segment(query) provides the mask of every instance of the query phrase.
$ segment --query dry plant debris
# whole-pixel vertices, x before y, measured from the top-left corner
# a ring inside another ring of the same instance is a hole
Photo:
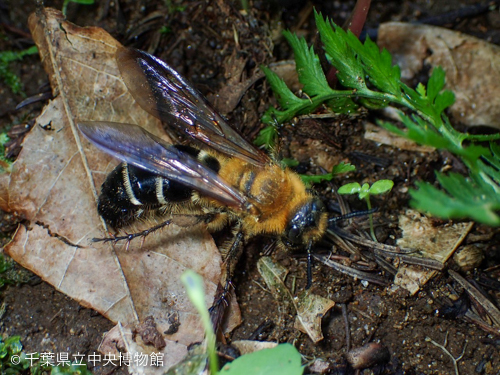
[[[6,249],[12,258],[41,277],[56,288],[86,306],[94,309],[115,322],[121,322],[120,333],[128,333],[123,338],[128,347],[133,344],[128,339],[133,325],[150,316],[154,317],[159,332],[167,332],[172,324],[168,317],[173,313],[178,314],[180,324],[178,330],[164,337],[166,341],[164,362],[167,367],[181,360],[190,344],[202,340],[204,331],[179,279],[180,274],[188,267],[205,277],[206,304],[211,306],[220,276],[221,261],[219,252],[210,235],[199,228],[187,230],[173,226],[149,237],[142,247],[140,241],[133,241],[126,251],[125,245],[91,241],[107,236],[107,231],[96,209],[97,192],[104,178],[119,163],[103,153],[99,152],[82,137],[75,126],[76,120],[103,120],[139,124],[160,137],[165,137],[160,123],[145,112],[133,101],[120,77],[113,55],[120,44],[100,28],[80,28],[66,21],[59,11],[46,9],[30,16],[30,27],[52,86],[55,98],[47,104],[32,130],[24,140],[23,148],[9,175],[2,175],[0,182],[0,197],[2,208],[24,219],[26,224],[20,225],[12,241]]]
[[[398,245],[405,248],[416,249],[423,258],[434,260],[440,263],[443,267],[447,260],[450,258],[472,228],[473,223],[465,223],[447,224],[440,226],[433,225],[432,220],[413,210],[408,210],[406,214],[400,216],[399,225],[403,232],[403,236],[398,241]],[[403,264],[398,269],[394,283],[408,290],[413,295],[426,283],[437,274],[437,270],[423,269],[417,266]]]
[[[500,94],[498,84],[500,80],[500,47],[468,35],[440,27],[396,22],[381,24],[378,33],[377,45],[387,49],[393,55],[393,62],[401,67],[402,77],[410,80],[427,64],[432,67],[441,66],[446,72],[446,88],[454,92],[456,97],[456,102],[450,109],[450,113],[457,122],[470,126],[479,125],[486,125],[500,128]],[[408,43],[409,39],[414,42]]]
[[[286,307],[293,307],[297,315],[296,316],[294,327],[307,334],[313,342],[317,343],[323,339],[321,327],[321,322],[323,317],[335,304],[333,301],[311,293],[310,290],[304,290],[295,298],[285,284],[285,279],[288,273],[287,269],[277,263],[273,262],[270,257],[264,256],[259,259],[257,266],[258,269],[275,298]]]

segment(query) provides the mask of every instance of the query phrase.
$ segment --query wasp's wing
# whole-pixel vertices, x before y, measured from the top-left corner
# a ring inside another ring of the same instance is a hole
[[[242,209],[248,209],[249,203],[241,193],[229,186],[213,171],[191,156],[181,151],[140,127],[135,125],[109,122],[79,122],[78,126],[82,133],[98,147],[107,153],[121,160],[166,178],[174,180],[194,189],[203,195],[211,197],[224,204]]]
[[[248,142],[237,132],[229,126],[226,122],[208,103],[205,98],[171,67],[162,61],[143,51],[122,48],[117,51],[117,61],[122,77],[133,97],[140,105],[146,111],[184,133],[217,151],[241,159],[258,166],[262,166],[268,162],[267,156]]]

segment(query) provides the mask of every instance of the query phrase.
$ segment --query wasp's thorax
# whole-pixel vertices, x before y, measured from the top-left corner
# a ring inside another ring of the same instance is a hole
[[[327,226],[327,218],[322,202],[307,191],[299,176],[291,170],[281,168],[276,162],[263,168],[258,168],[235,159],[230,159],[222,163],[219,173],[223,179],[229,182],[251,200],[257,211],[257,215],[253,214],[241,215],[242,223],[247,237],[252,237],[258,235],[278,235],[289,244],[298,246],[316,241],[323,236]]]

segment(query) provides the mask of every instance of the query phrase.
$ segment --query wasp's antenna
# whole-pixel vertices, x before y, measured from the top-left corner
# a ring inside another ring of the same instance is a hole
[[[355,217],[368,215],[378,211],[378,208],[373,208],[369,210],[360,211],[356,211],[339,216],[330,218],[328,220],[328,227],[332,227],[336,225],[337,222],[341,221]]]
[[[311,288],[312,284],[312,251],[311,253],[312,245],[312,241],[309,241],[307,248],[307,279],[306,290]]]

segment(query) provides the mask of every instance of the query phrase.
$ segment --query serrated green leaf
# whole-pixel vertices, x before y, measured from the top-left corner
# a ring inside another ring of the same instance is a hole
[[[500,160],[500,144],[496,142],[490,142],[489,144],[490,150],[491,150],[493,155],[496,159]]]
[[[280,111],[277,109],[273,107],[269,107],[264,114],[261,119],[263,123],[269,126],[275,126],[273,125],[277,123],[280,124],[286,122],[288,117],[288,112],[286,111]]]
[[[456,147],[452,150],[457,154],[468,159],[466,160],[470,162],[472,161],[474,162],[478,159],[490,155],[490,151],[489,148],[487,148],[478,144],[471,144],[466,147]]]
[[[486,192],[484,194],[496,196],[500,202],[500,170],[496,167],[486,163],[485,164],[482,159],[477,161],[478,169],[481,171],[478,173],[471,173],[470,176],[474,181],[478,185]],[[500,161],[496,159],[495,164],[500,163]],[[484,158],[488,160],[492,158],[486,157]]]
[[[67,13],[67,7],[69,4],[70,3],[75,3],[79,4],[88,5],[94,4],[94,0],[64,0],[62,10],[63,15],[66,15]]]
[[[0,134],[0,146],[4,147],[6,143],[10,141],[10,139],[6,132]]]
[[[337,77],[340,83],[345,87],[361,90],[365,88],[364,75],[362,67],[357,60],[353,50],[348,45],[346,39],[346,32],[339,27],[328,20],[323,18],[320,13],[315,12],[315,16],[316,22],[325,51],[333,66],[338,70]]]
[[[418,191],[411,189],[409,193],[412,198],[410,205],[417,209],[442,218],[450,219],[457,218],[455,219],[471,218],[479,222],[489,225],[496,226],[500,225],[500,218],[496,212],[500,209],[500,206],[495,206],[487,197],[479,195],[474,200],[468,199],[465,202],[449,195],[426,182],[417,182]]]
[[[454,104],[455,100],[455,96],[453,92],[446,90],[439,94],[438,94],[434,102],[436,112],[440,115],[444,110]]]
[[[436,173],[436,177],[441,185],[450,195],[459,200],[463,202],[471,201],[468,203],[472,203],[474,200],[475,192],[478,187],[473,185],[470,180],[468,180],[463,176],[457,173],[451,173],[447,175],[440,173]]]
[[[428,108],[428,106],[429,102],[427,97],[422,97],[421,95],[411,88],[403,83],[401,83],[401,88],[406,96],[406,98],[408,102],[407,106],[415,110],[421,111],[425,112]]]
[[[445,76],[446,78],[445,71],[440,67],[434,68],[428,81],[427,88],[427,96],[430,102],[433,102],[439,93],[443,90],[445,83]]]
[[[360,104],[368,108],[379,108],[391,103],[405,107],[412,111],[410,116],[401,115],[401,119],[405,129],[400,129],[393,124],[381,123],[380,125],[390,131],[414,141],[419,144],[447,150],[461,158],[470,171],[469,178],[452,174],[448,176],[438,175],[438,179],[446,193],[424,184],[415,194],[414,204],[419,205],[438,215],[438,213],[452,217],[471,217],[486,223],[496,223],[500,190],[500,146],[493,144],[487,149],[480,143],[499,139],[499,135],[473,135],[462,133],[454,129],[444,111],[455,102],[454,93],[444,90],[445,80],[445,71],[439,67],[435,68],[429,78],[427,86],[420,84],[414,89],[401,82],[399,67],[393,66],[391,56],[388,51],[379,49],[377,45],[368,38],[363,44],[351,32],[346,32],[318,13],[314,13],[318,29],[328,59],[337,69],[340,83],[351,90],[340,90],[326,89],[325,78],[313,49],[308,47],[305,41],[291,34],[286,34],[296,53],[301,81],[308,86],[306,91],[310,97],[306,100],[292,96],[286,91],[279,100],[284,111],[268,110],[263,118],[269,123],[273,121],[287,121],[298,114],[302,114],[313,110],[323,103],[337,112],[350,113]],[[332,179],[333,173],[320,176],[303,176],[304,180],[309,183]],[[368,188],[363,185],[358,192],[360,198],[368,198]],[[378,185],[373,185],[371,193],[379,192]],[[367,80],[372,84],[367,88]],[[282,100],[286,96],[290,100]]]
[[[308,47],[304,38],[299,38],[294,34],[288,31],[284,31],[283,34],[292,48],[294,52],[297,72],[299,79],[303,86],[303,91],[309,95],[310,97],[320,95],[327,95],[332,92],[332,91],[326,79],[318,57],[314,51],[313,47]]]
[[[269,148],[273,148],[275,146],[278,135],[278,131],[276,127],[272,125],[269,125],[262,129],[261,129],[254,142],[257,146],[264,146],[269,149]]]
[[[348,163],[341,162],[341,163],[333,167],[331,172],[326,174],[318,175],[300,175],[303,182],[307,185],[315,184],[316,183],[320,183],[324,181],[330,181],[339,174],[349,172],[355,170],[354,166]]]
[[[282,165],[286,166],[287,167],[295,167],[299,165],[299,161],[295,160],[297,159],[287,158],[283,158],[281,161]]]
[[[282,108],[288,108],[298,103],[302,103],[303,100],[294,95],[282,79],[278,75],[268,68],[264,66],[261,67],[269,83],[278,102]]]
[[[396,127],[387,123],[380,123],[381,126],[399,135],[414,141],[419,144],[444,149],[454,148],[454,144],[448,139],[435,131],[431,125],[425,123],[422,119],[417,116],[409,117],[405,115],[401,115],[401,119],[403,123],[407,128],[407,132],[400,131],[396,131]]]
[[[13,61],[20,60],[25,56],[34,54],[38,53],[38,48],[35,46],[33,46],[29,48],[24,50],[18,51],[4,51],[0,52],[0,62],[5,63],[11,62]]]
[[[75,363],[68,365],[61,365],[55,366],[50,368],[50,375],[92,375],[92,373],[85,365],[73,364]]]
[[[324,181],[330,181],[334,178],[333,177],[332,173],[326,173],[328,174],[316,175],[304,175],[302,174],[300,175],[301,179],[304,183],[304,184],[309,185],[323,182]]]
[[[336,176],[340,174],[351,172],[356,170],[356,167],[353,165],[349,163],[341,162],[333,167],[331,173],[335,176]]]
[[[356,36],[350,32],[348,32],[347,39],[351,48],[357,53],[358,59],[362,62],[364,70],[368,76],[371,83],[381,91],[397,96],[401,96],[400,79],[400,68],[396,65],[392,65],[392,58],[389,52],[385,49],[381,50],[368,36],[364,44],[362,44]]]
[[[415,90],[421,97],[426,97],[426,90],[425,86],[421,83],[418,83],[418,84]]]
[[[21,352],[22,350],[22,345],[20,341],[20,336],[11,336],[6,339],[5,338],[4,344],[5,346],[11,354],[17,354]]]
[[[407,133],[409,133],[408,132],[402,129],[398,128],[395,124],[383,121],[378,120],[376,124],[390,132],[402,137],[410,139]]]
[[[482,158],[484,158],[497,172],[500,171],[500,158],[496,155],[492,153],[491,155],[483,155]],[[496,177],[496,174],[493,175]]]

